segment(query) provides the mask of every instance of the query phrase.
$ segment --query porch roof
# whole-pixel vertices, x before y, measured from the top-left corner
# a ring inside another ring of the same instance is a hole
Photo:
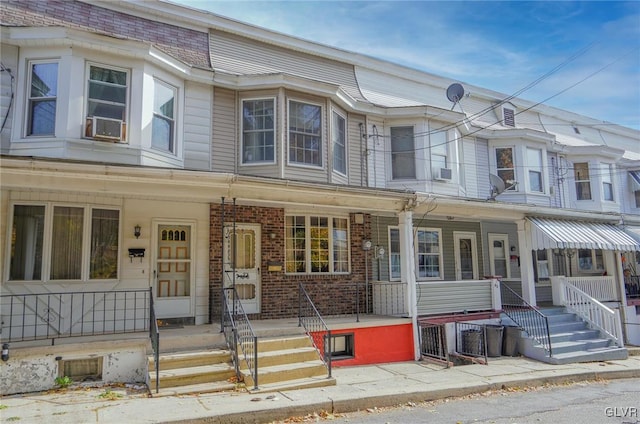
[[[528,217],[528,221],[532,224],[530,230],[533,250],[552,248],[575,248],[612,250],[623,251],[640,251],[640,243],[618,227],[612,224],[587,222],[548,218]]]

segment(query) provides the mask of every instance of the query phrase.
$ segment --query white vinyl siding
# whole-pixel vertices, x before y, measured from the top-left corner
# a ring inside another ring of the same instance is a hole
[[[212,133],[212,171],[219,172],[235,172],[236,149],[235,144],[237,127],[235,110],[236,106],[235,92],[231,90],[216,88],[214,92],[213,120]]]
[[[183,139],[184,153],[184,166],[187,169],[206,170],[211,170],[211,148],[212,106],[213,102],[212,91],[209,87],[195,83],[187,83],[185,86],[184,131]]]

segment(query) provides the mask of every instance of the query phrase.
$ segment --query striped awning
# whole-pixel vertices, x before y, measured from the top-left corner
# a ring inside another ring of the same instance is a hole
[[[620,228],[612,224],[576,221],[550,218],[539,218],[529,217],[532,246],[534,250],[553,248],[594,249],[625,251],[640,251],[640,243],[633,238]]]

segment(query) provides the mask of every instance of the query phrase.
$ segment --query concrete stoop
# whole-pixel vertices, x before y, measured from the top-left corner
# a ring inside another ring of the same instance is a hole
[[[627,349],[614,344],[612,340],[601,336],[600,331],[589,328],[587,323],[575,314],[568,312],[563,308],[544,308],[539,310],[548,318],[552,352],[551,357],[540,344],[523,331],[519,347],[520,353],[527,357],[547,363],[559,365],[572,363],[617,360],[623,360],[629,358]]]
[[[242,361],[241,371],[247,390],[253,393],[260,393],[316,387],[322,387],[336,384],[335,378],[328,376],[327,368],[321,359],[308,336],[304,335],[290,336],[263,338],[258,338],[258,382],[257,387],[245,361]]]

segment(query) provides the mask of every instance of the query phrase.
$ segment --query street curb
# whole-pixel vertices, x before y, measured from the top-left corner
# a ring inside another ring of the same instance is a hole
[[[409,402],[417,403],[464,396],[481,393],[491,390],[522,387],[539,387],[551,384],[560,384],[573,383],[594,380],[611,380],[631,378],[640,378],[640,369],[638,370],[615,370],[598,372],[592,371],[563,375],[543,377],[536,377],[500,382],[487,382],[469,386],[432,390],[417,391],[390,395],[376,395],[368,396],[357,399],[326,400],[311,404],[289,406],[281,408],[267,409],[232,414],[171,421],[171,423],[180,424],[217,423],[224,424],[255,424],[264,423],[317,413],[345,413],[356,412],[372,408],[391,407],[400,406]]]

